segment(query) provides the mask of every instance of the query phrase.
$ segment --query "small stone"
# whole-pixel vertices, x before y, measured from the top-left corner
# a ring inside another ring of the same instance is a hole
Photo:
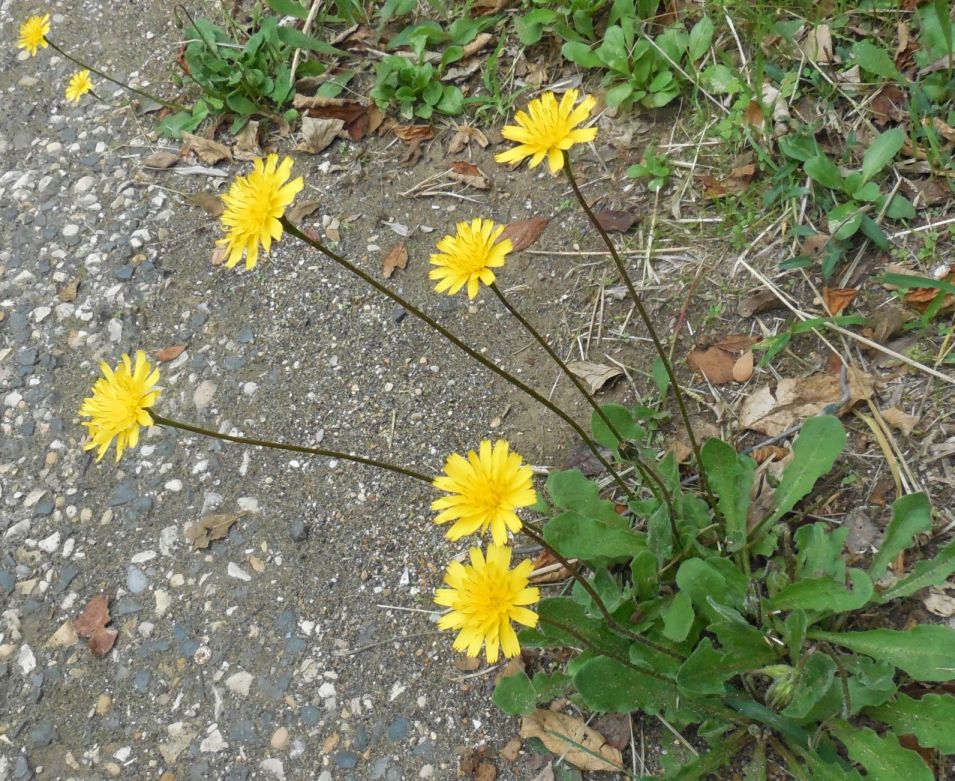
[[[336,696],[336,690],[335,685],[329,682],[323,682],[318,690],[318,696],[324,699]]]
[[[37,543],[37,547],[41,550],[47,553],[52,553],[56,551],[59,546],[60,538],[60,532],[54,532],[54,533],[45,538]]]
[[[272,748],[276,750],[283,751],[287,748],[289,741],[289,735],[288,730],[284,727],[279,727],[273,734],[270,741]]]
[[[244,512],[256,514],[260,512],[258,499],[253,497],[240,497],[237,501],[240,510]]]
[[[134,594],[139,594],[146,590],[149,584],[149,580],[143,571],[138,566],[130,565],[127,569],[127,589]]]
[[[426,764],[420,769],[419,774],[419,778],[426,779],[432,778],[434,774],[434,767],[430,764]]]
[[[278,781],[284,781],[285,777],[283,762],[276,758],[268,758],[261,761],[259,765],[260,769],[270,774],[272,778],[278,779]]]
[[[110,495],[109,500],[110,506],[119,506],[130,502],[137,498],[137,493],[133,485],[127,482],[123,482],[116,485]]]
[[[21,672],[24,676],[28,675],[36,668],[37,664],[35,656],[31,648],[28,644],[23,644],[20,648],[17,657],[17,664],[20,668]]]
[[[251,580],[251,576],[240,567],[233,562],[229,562],[227,569],[228,576],[247,582]]]
[[[73,186],[74,193],[84,193],[89,191],[95,184],[95,177],[87,175],[80,178]]]
[[[158,589],[154,592],[155,602],[155,614],[158,618],[164,616],[168,609],[171,603],[170,595],[164,590]]]
[[[112,701],[110,696],[104,693],[98,696],[95,706],[96,715],[103,716],[111,710]]]
[[[402,717],[398,717],[388,728],[387,733],[388,739],[392,741],[401,741],[407,736],[409,728],[408,720]]]
[[[193,402],[196,407],[200,411],[208,407],[217,388],[216,384],[209,380],[205,380],[197,387],[193,395]]]
[[[113,272],[115,278],[121,281],[128,281],[132,279],[134,271],[134,267],[130,265],[124,265],[119,267]]]
[[[241,696],[248,696],[253,680],[253,675],[245,671],[241,671],[229,676],[226,680],[226,686],[235,693]]]
[[[228,746],[221,733],[217,727],[213,727],[207,734],[200,744],[200,751],[206,753],[214,753],[222,750]]]
[[[46,642],[45,645],[53,647],[63,647],[72,645],[76,643],[78,638],[73,622],[67,619],[50,637]]]
[[[341,751],[335,757],[335,762],[337,766],[346,769],[351,769],[356,767],[359,759],[358,755],[353,752],[347,751]]]
[[[292,540],[296,542],[301,542],[308,538],[309,531],[309,527],[302,519],[294,519],[290,524],[289,530]]]

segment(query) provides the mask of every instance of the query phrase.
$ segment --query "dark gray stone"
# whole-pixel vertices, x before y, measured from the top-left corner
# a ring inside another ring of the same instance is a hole
[[[79,568],[70,562],[60,569],[60,574],[54,586],[55,593],[63,593],[67,589],[80,572]]]
[[[138,495],[134,484],[130,482],[122,482],[115,486],[109,497],[109,506],[119,506],[130,502],[137,498]]]
[[[13,773],[13,777],[19,781],[26,781],[34,776],[34,771],[26,755],[20,754],[15,761]]]
[[[123,265],[114,270],[113,274],[115,278],[121,281],[128,281],[132,279],[135,269],[132,265]]]
[[[190,781],[202,781],[207,778],[210,771],[210,766],[208,762],[202,761],[191,763],[189,770],[189,777]]]
[[[436,745],[432,740],[426,739],[419,744],[413,749],[412,754],[415,756],[427,759],[435,759]]]
[[[242,344],[247,344],[253,341],[254,335],[252,329],[248,327],[241,329],[236,338],[237,341]]]
[[[54,499],[51,497],[44,497],[34,506],[34,514],[37,516],[47,516],[52,513],[54,506]]]
[[[147,670],[136,672],[133,683],[135,689],[140,692],[146,692],[148,689],[152,679],[152,673]]]
[[[304,541],[309,536],[309,526],[303,521],[299,519],[296,519],[291,522],[289,527],[290,535],[293,541],[300,542]]]
[[[18,354],[17,360],[19,365],[25,367],[31,367],[37,363],[38,355],[38,350],[34,347],[29,347],[21,350]]]
[[[111,614],[115,617],[119,617],[139,612],[143,609],[143,605],[138,601],[126,596],[124,596],[117,601],[111,608]]]
[[[386,772],[391,765],[391,761],[389,757],[382,757],[374,760],[369,769],[369,776],[372,781],[376,781],[384,777]]]
[[[354,768],[358,765],[359,756],[353,752],[349,751],[344,751],[336,753],[335,762],[338,767],[346,769]]]
[[[31,747],[36,748],[40,748],[45,747],[51,744],[55,736],[55,729],[52,722],[47,721],[38,723],[27,735],[27,740]]]
[[[367,731],[364,726],[359,726],[356,731],[352,741],[352,745],[357,751],[362,752],[369,747],[371,741]]]
[[[238,370],[245,366],[247,360],[242,356],[228,356],[224,358],[223,363],[224,367],[228,370]]]
[[[239,766],[231,769],[226,777],[226,781],[247,781],[250,775],[249,769],[244,766]]]
[[[401,741],[407,736],[409,728],[409,722],[403,717],[399,717],[388,727],[387,734],[388,739],[392,741]]]
[[[316,726],[321,721],[321,711],[313,705],[309,704],[303,707],[300,713],[303,723],[310,727]]]
[[[244,717],[239,717],[228,729],[228,736],[233,740],[246,745],[253,745],[260,744],[262,741],[256,732],[253,724]]]
[[[11,572],[6,570],[0,570],[0,591],[2,591],[6,594],[10,594],[14,589],[16,581],[15,575]]]

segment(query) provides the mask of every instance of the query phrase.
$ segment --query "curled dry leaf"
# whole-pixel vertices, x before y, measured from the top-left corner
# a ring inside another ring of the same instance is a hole
[[[454,181],[460,182],[480,190],[484,190],[489,189],[490,184],[485,174],[476,166],[465,161],[453,161],[447,174],[448,178]]]
[[[186,199],[191,203],[201,208],[212,217],[217,218],[224,212],[225,206],[220,196],[212,192],[200,191],[201,192],[191,193],[186,195]]]
[[[292,206],[285,214],[291,222],[297,225],[306,217],[316,212],[321,206],[321,201],[317,200],[301,200],[295,202]]]
[[[769,311],[780,306],[778,298],[772,291],[761,289],[748,295],[740,301],[737,307],[737,313],[742,317],[746,318]]]
[[[829,25],[821,24],[808,30],[804,38],[799,45],[809,60],[817,64],[826,64],[833,61],[833,43]]]
[[[696,348],[687,355],[687,361],[690,366],[701,373],[713,385],[725,384],[731,381],[744,382],[750,378],[753,372],[754,360],[750,349],[758,340],[746,334],[727,336],[705,349]]]
[[[214,514],[203,517],[200,521],[186,529],[186,536],[196,549],[208,548],[212,540],[225,539],[230,528],[240,518],[239,514]]]
[[[839,375],[827,373],[817,373],[805,378],[788,378],[781,380],[774,389],[768,385],[759,389],[744,402],[740,415],[740,426],[771,436],[777,436],[808,418],[821,413],[829,405],[841,400],[843,396]],[[870,374],[851,370],[848,374],[849,400],[836,413],[842,415],[859,401],[870,398],[874,390],[874,379]]]
[[[181,344],[159,349],[154,352],[155,359],[159,362],[169,362],[179,357],[186,350],[186,345]]]
[[[823,298],[827,309],[832,316],[836,316],[842,313],[854,299],[859,291],[855,288],[843,288],[833,289],[824,286],[822,289]]]
[[[894,124],[902,121],[909,115],[907,106],[908,100],[907,95],[895,84],[886,84],[875,93],[870,102],[869,107],[875,122],[880,125]]]
[[[302,132],[303,140],[294,148],[298,151],[302,151],[311,154],[318,154],[332,144],[342,131],[345,122],[341,119],[327,118],[318,118],[306,115],[302,119]]]
[[[602,210],[595,212],[594,215],[597,221],[604,230],[608,232],[617,232],[624,233],[628,231],[638,219],[634,212],[627,210]]]
[[[472,141],[478,144],[482,148],[486,148],[490,142],[487,137],[481,130],[468,126],[459,126],[456,130],[448,146],[448,154],[453,155],[458,154],[466,148]]]
[[[516,761],[519,755],[522,744],[522,740],[518,737],[514,737],[501,749],[500,754],[504,759],[510,762]]]
[[[499,238],[499,242],[509,238],[512,244],[512,252],[522,251],[535,243],[549,224],[549,219],[540,217],[535,217],[525,220],[520,220],[512,222],[507,225]]]
[[[494,41],[494,36],[490,33],[485,32],[479,34],[469,43],[462,48],[462,59],[466,59],[473,56],[482,49],[490,44]]]
[[[591,393],[595,393],[613,379],[623,374],[623,370],[616,366],[609,366],[588,361],[574,361],[566,363],[567,367],[573,374],[586,382]]]
[[[386,279],[390,279],[396,269],[405,269],[408,262],[408,251],[403,241],[391,249],[385,257],[383,263],[382,277]]]
[[[583,721],[559,712],[538,709],[523,718],[520,734],[525,739],[533,737],[539,738],[550,751],[564,758],[564,760],[583,770],[606,771],[618,771],[622,764],[622,756],[620,751],[609,744],[600,733],[586,725]]]
[[[431,139],[435,136],[431,125],[399,125],[394,126],[392,130],[399,139],[408,144],[420,143]]]
[[[945,618],[955,616],[955,598],[949,595],[940,589],[932,588],[927,596],[923,601],[925,608],[935,615]]]
[[[893,406],[881,411],[882,418],[895,428],[899,429],[906,435],[910,435],[920,420],[919,416],[911,415]]]
[[[907,314],[898,306],[886,306],[877,309],[869,319],[871,327],[871,338],[882,345],[892,338],[901,328],[907,319]]]
[[[739,194],[747,190],[757,171],[755,160],[751,154],[739,156],[734,162],[733,167],[728,175],[720,178],[709,175],[704,175],[700,177],[704,187],[704,198],[712,199]]]
[[[183,139],[182,155],[184,156],[190,152],[194,152],[203,162],[213,165],[223,160],[232,161],[232,151],[227,145],[191,133],[185,132],[181,135]]]
[[[142,163],[144,167],[160,170],[165,170],[175,165],[180,159],[180,154],[167,150],[159,150],[143,158]]]
[[[77,277],[63,285],[59,290],[57,295],[60,301],[65,302],[71,302],[75,301],[78,292],[78,288],[81,280]]]
[[[254,160],[264,156],[264,153],[259,144],[259,135],[260,125],[259,121],[248,121],[236,136],[232,152],[235,159],[246,161]]]
[[[109,597],[104,594],[100,594],[90,600],[79,617],[74,623],[74,628],[79,635],[88,639],[88,645],[93,654],[99,656],[105,656],[112,648],[119,633],[115,629],[107,627],[111,619],[109,611]]]

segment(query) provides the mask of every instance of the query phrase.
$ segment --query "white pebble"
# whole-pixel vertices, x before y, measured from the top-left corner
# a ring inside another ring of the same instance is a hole
[[[229,562],[227,569],[227,573],[229,576],[246,582],[251,580],[251,576],[240,567],[233,562]]]

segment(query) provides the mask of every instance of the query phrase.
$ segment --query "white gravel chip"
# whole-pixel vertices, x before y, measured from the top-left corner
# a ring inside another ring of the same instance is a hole
[[[208,407],[217,388],[216,384],[208,379],[199,384],[193,395],[193,402],[198,410],[202,410]]]
[[[260,769],[267,772],[274,778],[280,781],[284,781],[285,777],[284,768],[282,761],[276,758],[268,758],[261,761],[259,765]]]
[[[220,751],[228,747],[228,745],[217,727],[212,725],[207,735],[200,743],[200,751],[204,753],[212,753]]]
[[[226,685],[229,690],[241,696],[248,696],[254,676],[250,673],[244,671],[240,671],[230,676],[226,679]]]
[[[251,580],[251,576],[240,567],[233,562],[229,562],[227,569],[228,576],[247,582]]]
[[[23,644],[18,653],[16,662],[24,676],[28,675],[36,668],[37,664],[35,656],[32,650],[28,644]]]

